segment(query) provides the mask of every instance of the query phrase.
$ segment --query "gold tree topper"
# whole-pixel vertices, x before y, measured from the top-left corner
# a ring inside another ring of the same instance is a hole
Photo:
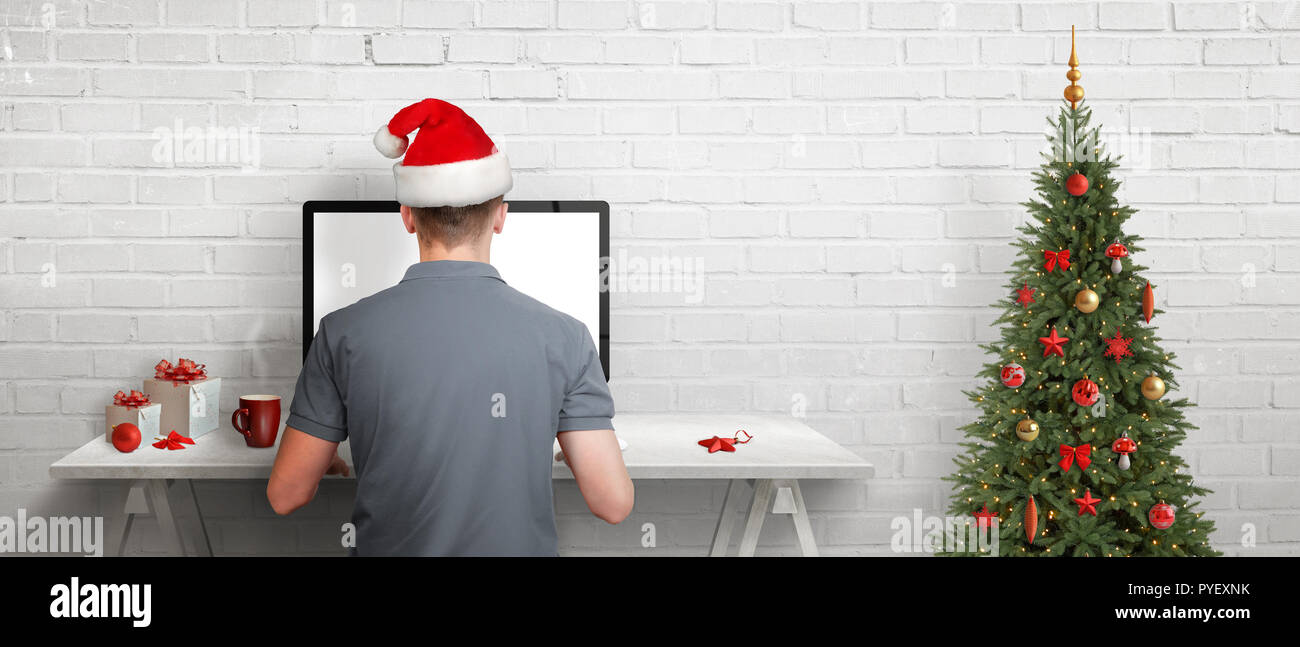
[[[1075,49],[1075,29],[1072,24],[1071,33],[1071,53],[1068,62],[1071,69],[1067,72],[1066,76],[1070,81],[1070,85],[1065,88],[1064,93],[1065,99],[1071,103],[1071,110],[1077,109],[1077,104],[1084,98],[1084,89],[1076,83],[1082,76],[1081,72],[1077,69],[1079,63]]]

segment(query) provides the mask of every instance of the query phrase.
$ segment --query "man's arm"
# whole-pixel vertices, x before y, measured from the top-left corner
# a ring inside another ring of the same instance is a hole
[[[324,440],[286,425],[267,488],[267,497],[276,514],[286,515],[309,503],[314,497],[321,479],[325,474],[341,474],[346,477],[351,471],[337,454],[338,443]]]
[[[557,437],[566,462],[574,474],[581,493],[592,513],[608,523],[616,524],[624,520],[632,510],[634,501],[634,487],[628,474],[616,436],[611,429],[560,432]]]

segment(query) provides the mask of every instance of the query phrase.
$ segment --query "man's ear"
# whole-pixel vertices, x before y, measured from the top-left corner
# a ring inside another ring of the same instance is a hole
[[[494,216],[493,225],[493,232],[496,234],[501,234],[503,230],[508,209],[508,204],[503,200]]]
[[[414,219],[409,207],[405,205],[401,205],[400,208],[401,217],[404,225],[407,232],[412,234],[416,233]]]

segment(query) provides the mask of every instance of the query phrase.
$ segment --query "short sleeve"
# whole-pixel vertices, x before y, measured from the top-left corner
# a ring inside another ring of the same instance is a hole
[[[287,425],[313,436],[332,442],[341,442],[347,438],[347,419],[346,410],[336,380],[333,361],[326,330],[326,323],[323,319],[310,347],[298,379]]]
[[[564,400],[559,416],[558,432],[571,431],[613,429],[614,403],[604,376],[598,353],[590,334],[584,326],[577,324],[581,329],[578,346],[580,350],[573,355],[576,368],[576,376],[567,386]]]

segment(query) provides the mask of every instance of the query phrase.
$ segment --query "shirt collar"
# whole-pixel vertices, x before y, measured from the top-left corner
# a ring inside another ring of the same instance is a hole
[[[490,278],[504,282],[495,268],[487,263],[468,261],[441,260],[420,262],[409,266],[401,282],[415,279],[432,278]]]

